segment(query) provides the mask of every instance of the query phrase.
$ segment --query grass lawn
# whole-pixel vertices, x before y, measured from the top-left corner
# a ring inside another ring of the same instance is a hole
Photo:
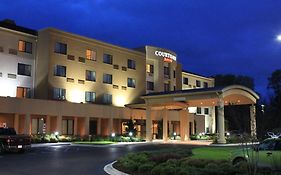
[[[107,141],[80,141],[78,142],[74,142],[72,143],[79,144],[83,144],[98,145],[107,145],[112,144],[117,142]]]
[[[229,160],[230,156],[232,151],[239,149],[240,148],[228,147],[204,147],[200,148],[196,148],[192,149],[192,154],[193,152],[192,158],[202,159],[215,160]]]

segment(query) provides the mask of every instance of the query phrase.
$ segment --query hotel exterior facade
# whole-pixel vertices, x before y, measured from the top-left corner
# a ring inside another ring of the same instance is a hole
[[[147,46],[135,49],[129,49],[110,44],[52,28],[48,28],[37,31],[18,26],[11,21],[0,21],[0,127],[14,127],[19,134],[49,134],[57,132],[61,135],[78,135],[82,136],[95,135],[126,134],[124,122],[133,119],[136,123],[138,135],[149,141],[156,138],[162,138],[166,140],[175,133],[180,136],[182,140],[187,140],[190,134],[224,132],[223,115],[222,111],[218,110],[218,117],[215,113],[215,106],[223,107],[233,100],[239,104],[251,104],[251,119],[254,133],[255,127],[255,114],[254,105],[258,97],[254,92],[244,87],[237,87],[218,89],[214,88],[214,79],[181,70],[183,66],[177,62],[177,55],[173,51],[157,47]],[[163,129],[163,133],[157,133],[161,124]],[[225,142],[224,136],[221,135],[221,143]],[[224,97],[223,93],[229,95]]]

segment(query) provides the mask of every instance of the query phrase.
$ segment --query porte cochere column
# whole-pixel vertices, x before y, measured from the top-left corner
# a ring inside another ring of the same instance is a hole
[[[256,109],[255,105],[251,105],[250,108],[250,123],[251,135],[252,137],[256,137]]]
[[[146,111],[146,141],[152,141],[152,126],[151,111],[151,107],[147,106]]]
[[[163,111],[163,140],[165,143],[168,139],[168,111],[169,110],[165,109]]]
[[[224,101],[222,97],[220,95],[218,103],[218,134],[219,132],[218,139],[218,143],[226,143],[225,134],[224,116]]]

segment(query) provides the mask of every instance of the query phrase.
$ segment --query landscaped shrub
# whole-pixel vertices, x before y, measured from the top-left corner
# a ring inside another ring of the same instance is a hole
[[[151,172],[151,171],[153,168],[155,164],[151,162],[149,163],[143,164],[139,166],[138,171],[138,172],[142,173],[146,173]]]

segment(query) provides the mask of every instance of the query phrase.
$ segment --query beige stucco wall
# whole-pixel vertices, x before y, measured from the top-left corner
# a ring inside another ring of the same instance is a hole
[[[182,88],[183,90],[187,89],[202,88],[203,88],[203,84],[204,82],[208,83],[208,87],[214,87],[215,83],[215,82],[214,78],[212,78],[201,76],[199,75],[186,72],[183,71],[182,74]],[[201,82],[201,86],[200,87],[196,87],[196,80],[199,80]],[[184,84],[183,79],[184,78],[188,78],[188,85]]]

